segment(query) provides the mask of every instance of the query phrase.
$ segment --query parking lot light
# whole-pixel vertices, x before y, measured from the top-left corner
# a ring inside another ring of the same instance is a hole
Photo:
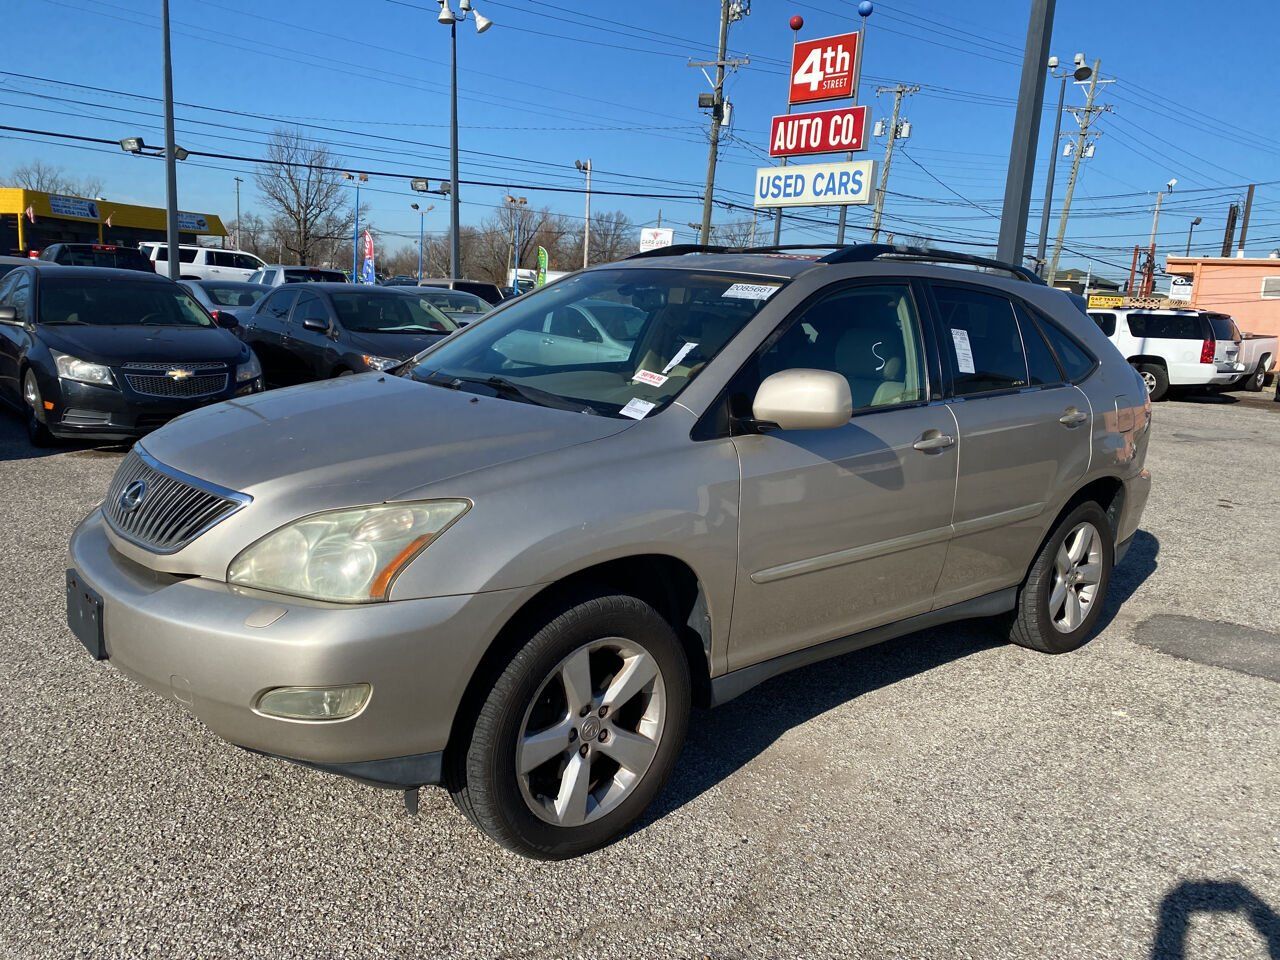
[[[119,141],[122,150],[129,153],[138,154],[142,152],[146,146],[144,140],[140,137],[126,137]]]

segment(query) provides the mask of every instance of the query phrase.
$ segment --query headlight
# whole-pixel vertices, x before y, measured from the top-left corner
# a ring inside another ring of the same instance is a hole
[[[326,512],[297,520],[271,533],[240,553],[228,568],[228,579],[232,584],[336,602],[365,602],[386,600],[395,577],[426,546],[470,508],[465,500],[441,500],[376,506]]]
[[[110,368],[104,365],[88,362],[75,357],[51,350],[59,377],[65,379],[97,385],[112,386],[115,382]]]
[[[362,355],[362,359],[365,365],[372,370],[379,371],[384,371],[398,365],[403,362],[402,360],[371,355]]]
[[[250,352],[249,359],[238,366],[236,374],[236,382],[240,383],[258,378],[262,375],[262,369],[259,360],[253,352]]]

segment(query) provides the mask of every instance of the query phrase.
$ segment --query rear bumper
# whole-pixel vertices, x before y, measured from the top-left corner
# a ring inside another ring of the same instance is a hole
[[[1223,385],[1232,383],[1244,373],[1243,365],[1235,363],[1228,364],[1174,363],[1168,366],[1170,384],[1174,386],[1200,386]]]

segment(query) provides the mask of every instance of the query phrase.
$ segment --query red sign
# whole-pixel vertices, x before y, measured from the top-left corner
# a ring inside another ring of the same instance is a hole
[[[784,157],[841,152],[862,151],[866,146],[865,139],[868,110],[867,106],[854,106],[832,110],[773,116],[768,154],[772,157]]]
[[[793,49],[789,103],[794,104],[855,97],[860,41],[860,32],[845,34],[795,43]]]

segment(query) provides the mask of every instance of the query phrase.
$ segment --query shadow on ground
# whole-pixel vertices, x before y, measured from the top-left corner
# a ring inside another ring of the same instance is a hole
[[[1192,918],[1197,914],[1236,914],[1244,917],[1257,933],[1266,953],[1257,955],[1272,960],[1280,960],[1280,915],[1242,883],[1231,881],[1183,881],[1165,895],[1161,903],[1157,930],[1149,960],[1188,960],[1187,937]]]
[[[27,436],[25,421],[15,412],[0,405],[0,462],[11,462],[38,459],[63,454],[71,453],[81,456],[117,456],[127,451],[133,442],[57,440],[50,446],[39,448],[32,446]]]

